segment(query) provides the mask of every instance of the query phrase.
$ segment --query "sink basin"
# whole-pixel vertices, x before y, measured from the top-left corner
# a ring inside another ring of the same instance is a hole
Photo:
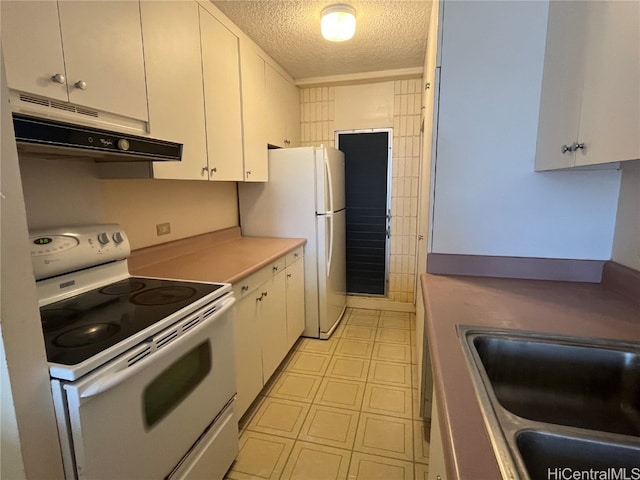
[[[636,352],[598,347],[480,335],[474,337],[473,343],[496,396],[502,406],[516,415],[533,420],[628,435],[640,436],[640,355]]]
[[[544,335],[528,332],[459,326],[459,335],[490,438],[504,479],[549,479],[549,470],[566,468],[577,471],[623,468],[640,472],[640,344],[592,339]],[[561,478],[559,473],[552,478]]]
[[[559,474],[549,477],[549,472],[558,469],[568,469],[572,471],[586,471],[590,470],[601,471],[612,469],[619,471],[626,469],[627,474],[631,475],[634,469],[640,468],[640,446],[628,445],[609,441],[579,438],[538,431],[527,430],[520,433],[516,436],[516,443],[531,479],[564,478]]]

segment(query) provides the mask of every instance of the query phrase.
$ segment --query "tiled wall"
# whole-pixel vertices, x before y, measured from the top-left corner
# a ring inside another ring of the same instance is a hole
[[[421,79],[394,81],[394,119],[393,130],[391,211],[392,209],[390,255],[389,300],[401,302],[413,302],[415,294],[415,275],[418,196],[420,149],[421,93]],[[300,89],[301,111],[301,128],[302,146],[308,146],[324,144],[334,146],[335,99],[335,89],[341,87],[317,87]],[[381,125],[380,128],[388,128],[390,125]]]
[[[334,87],[320,87],[316,88],[304,88],[300,89],[301,122],[301,146],[315,146],[324,145],[335,146],[335,133],[334,126],[335,114]]]

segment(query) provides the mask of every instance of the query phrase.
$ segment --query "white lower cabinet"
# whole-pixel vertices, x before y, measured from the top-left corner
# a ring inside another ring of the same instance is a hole
[[[287,350],[293,346],[304,330],[305,324],[304,274],[304,263],[301,253],[297,260],[286,267],[286,296],[287,342]]]
[[[302,258],[302,246],[295,253],[295,261],[288,266],[284,256],[271,264],[237,283],[233,287],[235,296],[238,300],[236,308],[235,333],[236,382],[237,394],[235,405],[238,420],[243,415],[282,361],[304,329],[304,268]]]

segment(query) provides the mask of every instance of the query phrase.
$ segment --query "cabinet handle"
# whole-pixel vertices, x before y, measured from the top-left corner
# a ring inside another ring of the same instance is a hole
[[[241,287],[241,291],[244,292],[249,290],[249,286],[248,285],[244,285]]]
[[[210,170],[215,173],[216,171],[217,173],[217,168],[215,167],[214,167]]]
[[[273,266],[273,272],[277,272],[278,271],[278,267],[277,266]]]
[[[573,152],[579,149],[585,149],[586,147],[585,143],[580,143],[574,142],[573,144],[569,146],[565,145],[562,145],[562,153]]]
[[[64,84],[66,80],[65,76],[62,74],[58,73],[51,77],[52,79],[55,83]]]
[[[298,258],[298,253],[294,253],[294,258]]]
[[[266,297],[268,296],[268,292],[262,292],[262,296],[261,294],[262,297]]]
[[[209,172],[208,167],[207,168],[206,166],[202,168],[202,175],[207,174],[207,176]]]
[[[79,81],[78,81],[73,85],[77,88],[81,90],[86,90],[87,86],[86,82],[81,80]]]
[[[252,173],[251,170],[247,170],[249,171],[246,171],[246,177],[248,178],[251,174]]]
[[[262,301],[263,296],[262,298],[262,296],[258,297],[257,296],[256,301]]]
[[[568,152],[572,152],[573,150],[572,148],[573,146],[562,145],[562,152],[563,154]]]
[[[292,276],[292,274],[287,274],[287,278],[291,278]]]

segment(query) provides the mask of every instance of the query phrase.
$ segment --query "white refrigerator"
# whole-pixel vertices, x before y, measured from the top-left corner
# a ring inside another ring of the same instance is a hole
[[[346,221],[344,183],[345,173],[344,153],[331,147],[301,147],[269,151],[269,181],[265,183],[238,183],[241,230],[244,236],[256,236],[306,238],[304,261],[305,273],[305,327],[303,336],[328,339],[337,326],[346,308]]]

